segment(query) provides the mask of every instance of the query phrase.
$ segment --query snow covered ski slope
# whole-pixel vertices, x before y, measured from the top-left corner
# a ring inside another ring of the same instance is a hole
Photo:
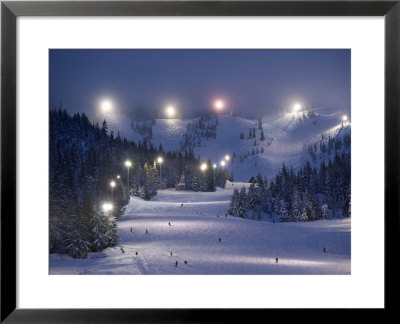
[[[157,148],[161,145],[165,151],[181,151],[183,138],[187,136],[196,138],[191,142],[194,146],[194,154],[204,160],[210,159],[213,163],[219,164],[220,160],[227,154],[231,155],[235,154],[236,158],[227,166],[234,176],[234,181],[246,181],[260,173],[270,179],[274,177],[281,168],[283,162],[288,166],[292,166],[296,169],[304,165],[310,158],[305,152],[308,145],[320,139],[321,134],[335,136],[342,127],[342,114],[325,109],[317,109],[313,118],[305,118],[302,112],[289,113],[279,116],[276,113],[262,117],[262,127],[265,139],[261,140],[261,129],[257,126],[259,121],[226,115],[218,115],[218,125],[215,124],[215,117],[204,123],[216,126],[216,137],[195,137],[192,130],[187,129],[188,124],[196,122],[198,118],[185,120],[175,119],[156,119],[152,129],[152,137],[146,140]],[[111,121],[110,126],[116,132],[120,130],[121,135],[136,142],[143,141],[145,136],[132,129],[129,125],[132,121],[127,120],[117,122]],[[254,129],[254,137],[249,137],[249,131]],[[147,125],[151,125],[151,121],[147,121]],[[244,138],[239,137],[243,134]]]
[[[120,240],[119,245],[97,253],[90,253],[88,259],[73,259],[67,255],[50,254],[50,274],[174,274],[178,275],[201,274],[350,274],[350,219],[323,220],[304,223],[274,223],[267,218],[262,222],[225,216],[230,200],[233,188],[243,185],[228,183],[227,189],[219,189],[216,193],[206,192],[176,191],[172,189],[162,190],[149,202],[136,197],[132,197],[124,215],[118,221]]]

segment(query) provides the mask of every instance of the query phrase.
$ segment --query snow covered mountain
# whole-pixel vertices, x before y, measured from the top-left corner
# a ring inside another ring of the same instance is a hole
[[[301,112],[264,116],[261,120],[252,120],[226,115],[213,116],[209,118],[181,119],[157,119],[153,121],[133,121],[127,118],[119,121],[108,121],[110,128],[115,132],[119,131],[120,135],[136,142],[145,140],[156,148],[161,145],[164,151],[183,151],[192,149],[196,157],[200,156],[201,160],[210,160],[217,165],[228,153],[232,158],[227,166],[234,177],[234,181],[248,181],[251,177],[260,173],[271,179],[279,170],[284,162],[288,166],[293,166],[295,170],[307,161],[316,166],[322,161],[331,157],[332,151],[326,152],[319,151],[323,142],[327,146],[329,141],[340,135],[340,139],[350,134],[350,125],[342,125],[342,114],[324,109],[315,110],[311,115]],[[309,152],[312,145],[317,145],[316,152]]]

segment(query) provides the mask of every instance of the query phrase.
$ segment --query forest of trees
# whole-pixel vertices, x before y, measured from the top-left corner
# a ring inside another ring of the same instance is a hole
[[[136,143],[109,132],[106,120],[100,125],[91,123],[85,114],[77,114],[70,116],[64,109],[50,110],[49,205],[49,245],[50,253],[65,253],[75,258],[84,258],[91,252],[115,245],[118,241],[118,234],[116,220],[124,211],[124,207],[132,194],[148,200],[157,193],[157,189],[172,187],[178,190],[215,191],[215,186],[223,187],[230,176],[227,170],[219,169],[213,170],[209,160],[207,170],[203,171],[199,170],[200,160],[195,158],[192,151],[188,151],[183,154],[175,152],[164,152],[162,146],[156,149],[145,141]],[[123,163],[128,159],[133,163],[129,171],[129,185],[128,182],[127,169]],[[106,202],[112,203],[113,210],[105,212],[102,205]],[[158,156],[163,156],[161,179],[159,166],[156,162]],[[110,183],[113,179],[117,183],[111,194]]]
[[[312,168],[308,162],[297,173],[283,165],[280,171],[276,176],[274,180],[270,181],[260,175],[256,177],[247,190],[244,186],[239,190],[235,188],[228,213],[234,216],[261,220],[261,213],[268,214],[273,220],[275,214],[280,222],[309,221],[328,218],[330,212],[330,217],[351,217],[351,211],[350,189],[351,173],[350,153],[337,154],[326,165],[323,161],[319,168]]]
[[[181,150],[185,151],[187,150],[191,150],[202,145],[202,138],[209,139],[209,138],[216,139],[216,131],[219,123],[217,115],[204,114],[194,121],[187,124],[186,132],[183,136],[183,138],[180,142]]]

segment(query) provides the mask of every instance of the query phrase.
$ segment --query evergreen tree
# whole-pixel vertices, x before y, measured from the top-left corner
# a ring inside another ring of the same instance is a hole
[[[260,140],[261,141],[265,141],[264,131],[261,129]]]
[[[230,208],[228,209],[228,213],[233,216],[237,216],[238,212],[239,198],[239,191],[236,187],[233,192],[233,193],[230,204]]]
[[[291,216],[291,220],[294,221],[300,221],[302,218],[302,206],[300,194],[298,189],[297,186],[295,186],[293,192],[292,207]]]
[[[246,188],[244,187],[242,187],[239,192],[239,201],[237,211],[237,216],[242,218],[246,218],[247,216],[247,203],[246,199],[247,197],[246,192]]]
[[[327,204],[323,204],[321,208],[321,218],[324,219],[328,219],[328,206]]]
[[[176,190],[181,191],[181,190],[185,190],[186,189],[186,185],[185,176],[183,172],[182,172],[179,183],[176,186]]]
[[[280,221],[283,222],[287,222],[291,221],[291,218],[288,211],[286,202],[283,200],[281,200],[280,203],[280,211],[279,209]]]
[[[257,201],[256,188],[254,183],[250,183],[252,184],[249,187],[249,188],[247,196],[247,203],[248,209],[255,210],[256,210]]]
[[[92,219],[92,231],[93,237],[92,250],[99,251],[109,246],[115,245],[119,240],[117,228],[116,221],[115,217],[103,215],[96,213]]]

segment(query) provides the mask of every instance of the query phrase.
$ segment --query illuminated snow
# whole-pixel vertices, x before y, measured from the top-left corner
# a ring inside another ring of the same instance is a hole
[[[272,223],[268,217],[262,222],[224,216],[229,204],[233,188],[240,188],[243,183],[228,183],[226,190],[220,189],[214,193],[167,190],[160,191],[151,201],[145,201],[136,197],[132,197],[124,215],[118,220],[119,232],[121,240],[118,246],[96,253],[90,253],[89,258],[79,260],[63,255],[50,255],[50,274],[219,274],[350,274],[350,219],[327,220],[305,223]],[[323,248],[327,248],[327,253],[323,253]],[[280,258],[276,265],[275,257]],[[177,260],[179,267],[174,267]],[[121,246],[125,252],[121,253]],[[184,260],[189,261],[186,266]]]

